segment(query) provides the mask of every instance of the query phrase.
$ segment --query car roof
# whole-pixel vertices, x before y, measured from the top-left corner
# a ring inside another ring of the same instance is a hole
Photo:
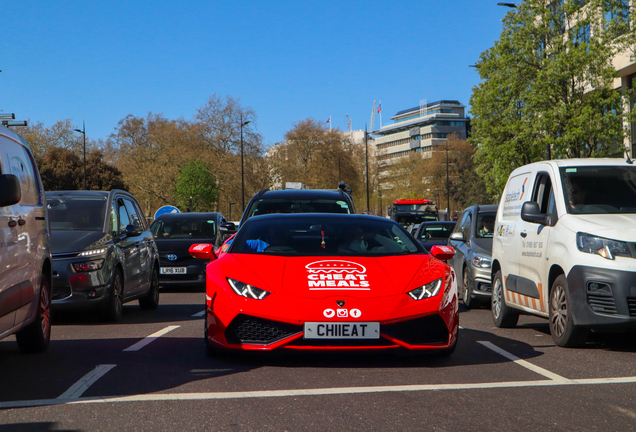
[[[158,216],[155,220],[159,220],[168,219],[166,220],[175,219],[198,219],[207,218],[211,219],[215,218],[220,214],[217,212],[190,212],[186,213],[165,213]]]
[[[496,212],[498,207],[498,205],[479,205],[478,208],[478,212],[481,213],[492,212]]]
[[[458,222],[456,221],[431,221],[427,222],[422,222],[419,227],[423,227],[437,225],[454,225]]]
[[[326,213],[276,213],[274,214],[266,214],[252,217],[245,221],[244,224],[249,224],[255,221],[271,221],[292,219],[313,218],[318,218],[324,220],[335,220],[340,219],[349,220],[353,219],[361,222],[366,221],[384,221],[398,225],[394,220],[372,215],[354,214]]]
[[[337,189],[332,190],[326,189],[282,189],[280,190],[267,190],[259,192],[255,198],[256,199],[331,199],[345,198],[347,194]]]

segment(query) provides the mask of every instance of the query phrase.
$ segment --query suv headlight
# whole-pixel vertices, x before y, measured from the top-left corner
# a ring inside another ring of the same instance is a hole
[[[93,256],[105,254],[107,250],[106,248],[99,248],[101,249],[96,249],[85,251],[82,252],[78,254],[78,257],[91,257]]]
[[[258,300],[262,300],[271,293],[251,285],[229,278],[227,280],[233,290],[237,295]]]
[[[473,262],[473,266],[480,268],[491,268],[491,258],[481,255],[476,254],[473,259],[472,262]]]
[[[437,295],[440,291],[442,284],[442,278],[436,280],[424,285],[406,293],[410,296],[415,300],[419,300],[433,297]]]
[[[627,243],[603,238],[580,232],[577,235],[577,248],[581,251],[586,253],[597,254],[607,259],[613,260],[616,255],[630,257],[632,256]]]

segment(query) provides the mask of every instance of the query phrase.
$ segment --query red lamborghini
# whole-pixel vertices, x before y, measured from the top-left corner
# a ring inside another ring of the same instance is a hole
[[[217,260],[211,244],[195,244],[189,250],[194,257],[212,259],[207,268],[205,339],[208,354],[213,355],[218,349],[267,351],[278,349],[311,350],[363,350],[405,348],[413,350],[434,350],[447,355],[453,352],[457,343],[458,321],[457,285],[454,272],[445,261],[453,257],[454,250],[446,246],[434,246],[430,254],[401,227],[393,221],[372,216],[327,214],[271,214],[249,219],[239,231],[227,253]]]

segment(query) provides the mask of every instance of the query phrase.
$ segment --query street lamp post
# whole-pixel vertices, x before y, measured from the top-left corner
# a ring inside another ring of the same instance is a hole
[[[243,122],[243,118],[241,113],[240,134],[241,157],[241,177],[242,205],[242,209],[243,213],[245,210],[244,187],[244,155],[243,132],[243,127],[251,122],[249,121]]]
[[[81,130],[77,129],[73,130],[80,133],[83,135],[83,190],[86,190],[86,146],[85,125],[85,121],[83,121],[83,129]]]
[[[232,202],[229,202],[229,220],[232,221],[232,205],[236,203]]]
[[[365,132],[364,136],[365,144],[365,148],[366,170],[366,183],[367,203],[367,215],[369,212],[369,175],[368,154],[368,133],[365,125]]]
[[[383,205],[382,200],[383,196],[380,190],[380,186],[378,183],[378,196],[380,200],[380,217],[383,217]]]
[[[449,175],[449,165],[448,152],[449,150],[453,150],[453,148],[449,149],[448,142],[447,140],[446,145],[446,180],[447,202],[447,213],[449,216],[449,221],[450,219],[450,194]]]

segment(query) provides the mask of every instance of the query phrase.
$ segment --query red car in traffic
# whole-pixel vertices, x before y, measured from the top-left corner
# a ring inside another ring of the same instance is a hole
[[[456,348],[458,328],[458,309],[457,286],[454,272],[445,261],[453,257],[454,250],[446,246],[434,246],[430,254],[397,223],[383,218],[361,215],[315,214],[272,214],[249,219],[239,231],[227,253],[217,260],[212,245],[194,244],[189,250],[194,257],[212,259],[207,266],[205,330],[205,341],[208,354],[213,356],[218,349],[265,351],[279,349],[302,350],[369,350],[406,348],[412,350],[427,350],[449,355]]]

